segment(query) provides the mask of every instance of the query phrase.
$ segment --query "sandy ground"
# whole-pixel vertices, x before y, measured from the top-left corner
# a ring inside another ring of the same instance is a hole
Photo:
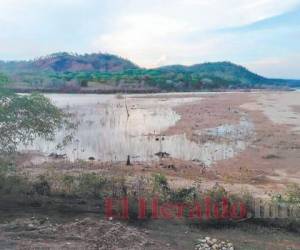
[[[191,139],[194,139],[193,134],[194,129],[214,127],[223,124],[233,124],[237,123],[242,113],[246,113],[255,126],[255,135],[251,138],[248,148],[234,158],[218,162],[212,167],[207,169],[203,177],[204,185],[211,185],[216,182],[223,185],[230,190],[238,192],[248,190],[256,196],[264,197],[268,197],[273,193],[282,191],[288,183],[300,183],[300,167],[299,163],[300,153],[300,137],[299,133],[300,125],[300,115],[299,111],[300,103],[300,92],[267,92],[263,93],[228,93],[220,95],[209,96],[200,102],[179,107],[176,110],[183,118],[172,128],[167,132],[176,133],[180,131],[185,131]]]
[[[262,111],[273,123],[281,125],[287,125],[291,126],[292,131],[299,133],[300,131],[300,98],[299,92],[279,92],[275,93],[264,93],[255,95],[256,102],[246,103],[241,106],[241,107],[246,109],[255,111],[258,110]]]

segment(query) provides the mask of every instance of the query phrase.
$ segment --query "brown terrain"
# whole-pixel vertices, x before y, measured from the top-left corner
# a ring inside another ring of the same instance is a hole
[[[251,137],[247,138],[247,148],[228,160],[216,161],[211,167],[196,161],[184,161],[168,157],[154,163],[136,163],[127,167],[125,163],[113,164],[109,163],[93,162],[82,164],[76,164],[58,161],[51,164],[51,169],[60,173],[96,172],[106,174],[134,177],[139,176],[149,176],[153,173],[159,172],[166,175],[171,187],[175,188],[192,186],[198,183],[205,188],[212,187],[217,183],[233,193],[248,191],[255,197],[268,199],[274,194],[283,192],[289,183],[300,183],[300,92],[252,92],[248,93],[222,93],[201,95],[202,100],[174,107],[175,111],[181,115],[180,121],[166,131],[166,135],[185,133],[190,140],[200,143],[210,140],[227,140],[213,136],[207,137],[200,135],[194,131],[215,127],[226,124],[234,125],[240,122],[241,117],[246,117],[254,124],[255,132]],[[192,228],[181,223],[152,221],[142,226],[132,225],[128,226],[118,222],[106,222],[94,215],[88,215],[89,219],[84,219],[77,216],[70,216],[70,221],[60,221],[57,214],[41,223],[37,218],[25,219],[23,215],[16,221],[14,216],[2,218],[3,223],[0,228],[0,249],[156,249],[194,249],[195,240],[208,235],[223,240],[230,240],[237,249],[300,249],[299,234],[277,229],[272,227],[266,228],[249,224],[245,229],[243,224],[238,228]],[[21,157],[17,171],[24,173],[30,173],[34,176],[49,171],[49,162],[38,166],[26,164],[31,160]],[[150,98],[165,98],[154,95]],[[28,212],[35,216],[36,212]]]
[[[170,157],[164,158],[157,162],[138,162],[127,168],[123,163],[90,162],[86,165],[55,162],[51,165],[60,171],[71,172],[91,171],[92,172],[128,174],[132,176],[141,175],[148,175],[158,171],[168,176],[173,187],[183,187],[191,185],[200,178],[202,185],[209,187],[218,183],[232,191],[238,192],[247,190],[258,197],[268,198],[272,194],[283,191],[288,183],[300,183],[300,171],[299,167],[300,149],[300,117],[298,101],[299,92],[259,92],[255,93],[228,93],[203,95],[203,99],[190,104],[184,104],[173,108],[182,116],[175,126],[169,128],[164,134],[169,135],[185,133],[189,139],[198,143],[202,143],[208,140],[223,140],[213,136],[208,137],[199,135],[195,131],[219,126],[225,124],[235,125],[239,123],[241,117],[245,116],[254,124],[255,132],[251,137],[247,138],[248,144],[247,148],[235,156],[225,160],[217,161],[212,165],[208,167],[201,163],[192,161],[184,161]],[[25,163],[31,160],[22,157],[20,171],[28,171],[32,174],[39,174],[46,168],[42,165],[39,167]],[[161,95],[154,96],[148,98],[165,98]]]
[[[253,138],[249,138],[250,144],[247,149],[233,158],[216,163],[213,167],[207,169],[204,179],[209,183],[217,181],[227,187],[237,191],[241,189],[247,188],[253,193],[259,196],[265,196],[271,192],[280,192],[289,182],[300,183],[300,171],[299,167],[300,149],[300,135],[298,131],[300,123],[299,105],[295,105],[298,101],[299,93],[287,92],[277,93],[268,92],[264,93],[242,93],[224,94],[209,96],[200,102],[176,108],[176,111],[181,114],[182,118],[176,125],[168,130],[168,133],[176,133],[179,131],[185,131],[191,140],[198,140],[192,132],[196,129],[215,127],[224,124],[234,124],[239,122],[241,113],[245,113],[255,125],[255,134]],[[280,107],[273,107],[276,105]]]
[[[256,197],[269,198],[273,194],[282,192],[289,183],[300,183],[300,167],[299,163],[300,155],[300,121],[299,104],[298,106],[300,92],[260,92],[256,93],[235,93],[211,94],[203,95],[203,99],[190,104],[185,104],[174,107],[175,111],[181,115],[180,121],[168,129],[164,134],[169,135],[185,133],[189,139],[198,143],[202,143],[208,140],[221,140],[217,137],[207,137],[194,133],[197,130],[211,128],[226,124],[238,124],[242,116],[247,116],[254,125],[255,131],[252,137],[248,138],[248,145],[246,149],[232,158],[215,162],[212,166],[208,167],[201,163],[176,159],[170,157],[164,158],[157,162],[138,162],[129,167],[122,163],[91,162],[87,164],[72,164],[59,161],[53,162],[52,167],[60,171],[68,173],[79,173],[83,171],[120,174],[124,173],[131,176],[148,175],[158,172],[165,174],[169,178],[170,184],[176,188],[190,186],[200,179],[203,186],[210,187],[217,183],[234,192],[249,191]],[[39,166],[28,164],[31,158],[21,157],[19,171],[29,171],[31,175],[41,174],[50,164],[46,163]],[[161,94],[150,98],[164,98]]]

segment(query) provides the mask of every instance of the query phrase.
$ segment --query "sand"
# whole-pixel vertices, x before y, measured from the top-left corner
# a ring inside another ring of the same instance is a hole
[[[178,126],[185,124],[190,124],[186,129],[187,132],[191,131],[195,121],[202,127],[211,127],[220,124],[228,123],[232,124],[237,122],[237,117],[245,111],[255,125],[255,134],[246,150],[234,158],[216,163],[213,167],[208,169],[206,175],[206,181],[208,185],[217,181],[233,191],[242,191],[246,189],[256,196],[263,197],[269,197],[278,192],[282,192],[289,183],[296,183],[300,184],[300,166],[299,162],[300,154],[300,137],[299,133],[300,123],[300,114],[297,109],[300,104],[300,92],[267,92],[263,93],[238,93],[222,95],[217,95],[213,97],[209,97],[200,104],[201,107],[193,106],[190,111],[186,110],[183,112],[194,114],[200,110],[206,110],[205,115],[191,116],[192,122],[188,119],[179,121]],[[177,112],[181,113],[184,119],[187,115],[177,109]],[[229,106],[231,110],[236,110],[233,115],[228,109]]]

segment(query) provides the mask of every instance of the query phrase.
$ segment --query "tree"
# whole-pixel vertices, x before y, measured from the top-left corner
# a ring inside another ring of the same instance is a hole
[[[84,79],[79,79],[80,86],[83,87],[88,87],[88,80]]]
[[[2,87],[8,83],[8,77],[3,74],[0,73],[0,87]]]
[[[0,74],[0,153],[7,153],[15,151],[20,143],[27,144],[33,141],[37,137],[42,137],[48,140],[53,140],[56,130],[63,127],[69,129],[74,128],[74,124],[70,120],[70,115],[65,113],[51,103],[49,99],[40,94],[36,93],[28,95],[19,95],[7,89],[5,86],[9,80],[4,75]],[[64,138],[64,142],[70,138],[71,134]]]

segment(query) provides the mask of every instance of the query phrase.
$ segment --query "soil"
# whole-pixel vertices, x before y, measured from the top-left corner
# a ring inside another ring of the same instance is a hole
[[[300,114],[292,111],[299,111],[299,106],[295,104],[300,103],[300,94],[295,92],[266,92],[264,93],[227,93],[215,95],[210,95],[199,102],[174,108],[181,115],[181,119],[175,126],[168,129],[167,133],[170,134],[182,133],[183,130],[191,140],[197,140],[197,135],[193,134],[195,130],[220,126],[223,124],[237,124],[242,116],[246,114],[255,126],[255,136],[249,139],[249,145],[247,149],[233,158],[217,162],[211,167],[206,169],[202,179],[204,185],[209,185],[216,182],[233,191],[239,192],[243,189],[247,189],[256,196],[267,198],[270,194],[283,191],[288,183],[300,183],[300,171],[299,167],[300,149],[300,134],[296,132],[300,124]],[[270,110],[270,105],[274,105],[276,107]]]
[[[299,233],[290,232],[260,225],[242,223],[237,225],[225,226],[208,226],[202,225],[198,226],[192,225],[188,225],[180,221],[164,221],[158,220],[150,221],[139,224],[129,224],[126,222],[108,221],[95,214],[61,214],[59,213],[41,214],[37,212],[11,212],[6,213],[6,217],[1,216],[0,233],[0,249],[7,249],[90,249],[155,249],[170,250],[195,249],[197,239],[208,237],[216,239],[220,241],[230,241],[233,245],[235,249],[279,250],[286,249],[300,249]]]

